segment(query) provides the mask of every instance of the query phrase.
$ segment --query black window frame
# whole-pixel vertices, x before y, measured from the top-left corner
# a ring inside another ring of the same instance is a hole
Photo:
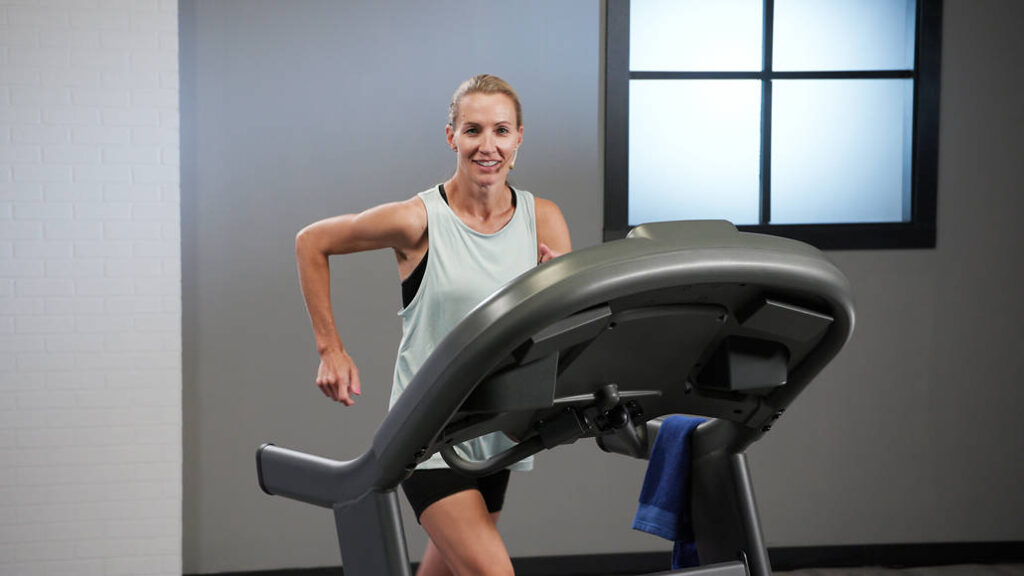
[[[934,248],[936,244],[937,174],[942,12],[942,0],[917,0],[917,11],[914,67],[913,71],[773,72],[771,66],[772,53],[774,0],[763,0],[764,22],[762,71],[755,72],[629,72],[630,0],[606,0],[605,103],[605,172],[604,237],[606,241],[624,237],[629,229],[628,217],[629,85],[631,79],[749,78],[762,80],[761,125],[760,224],[737,226],[740,230],[784,236],[807,242],[821,249],[881,249]],[[913,82],[913,129],[910,221],[904,222],[813,224],[765,224],[770,216],[771,142],[771,80],[794,78],[911,78]]]

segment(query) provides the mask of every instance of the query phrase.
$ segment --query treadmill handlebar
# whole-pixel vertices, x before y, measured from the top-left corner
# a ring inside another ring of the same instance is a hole
[[[355,501],[373,489],[373,480],[376,475],[372,452],[368,452],[353,460],[339,461],[278,446],[265,442],[256,452],[259,486],[266,494],[282,496],[319,506],[329,508]]]

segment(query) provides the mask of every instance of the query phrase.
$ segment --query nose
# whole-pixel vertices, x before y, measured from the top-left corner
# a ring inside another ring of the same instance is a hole
[[[486,131],[483,135],[480,147],[482,152],[489,152],[496,151],[497,148],[496,143],[496,138],[492,131]]]

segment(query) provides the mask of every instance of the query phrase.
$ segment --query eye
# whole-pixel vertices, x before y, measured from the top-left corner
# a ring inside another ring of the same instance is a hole
[[[498,128],[497,132],[500,134],[509,134],[511,131],[508,127],[502,126]]]
[[[470,127],[465,129],[464,133],[469,134],[475,134],[479,133],[479,129],[475,127]]]

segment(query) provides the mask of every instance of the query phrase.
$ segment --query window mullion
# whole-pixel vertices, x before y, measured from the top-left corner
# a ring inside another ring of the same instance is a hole
[[[771,150],[772,68],[772,48],[774,0],[764,0],[763,9],[763,35],[762,90],[761,113],[761,163],[760,167],[761,183],[761,202],[759,214],[759,221],[761,225],[768,225],[771,220]]]

